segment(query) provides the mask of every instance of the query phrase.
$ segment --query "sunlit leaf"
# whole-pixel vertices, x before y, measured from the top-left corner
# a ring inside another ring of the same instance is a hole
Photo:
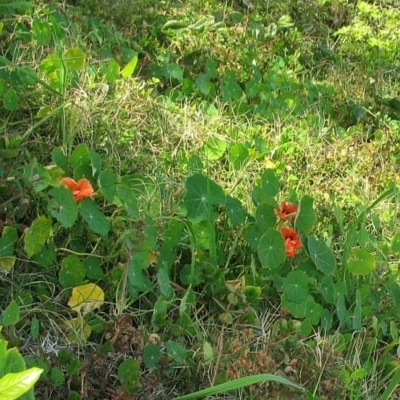
[[[15,400],[21,398],[27,392],[32,389],[34,385],[38,380],[43,370],[35,367],[23,371],[15,373],[11,373],[7,374],[0,379],[0,399],[5,400]]]
[[[73,197],[72,191],[64,186],[61,186],[56,188],[51,189],[49,193],[52,197],[48,205],[48,209],[51,215],[59,221],[66,228],[71,228],[74,224],[78,216],[78,206],[75,201]]]
[[[205,156],[210,160],[217,160],[221,158],[225,152],[227,147],[226,141],[223,140],[213,136],[209,138],[205,144],[204,148]]]
[[[361,249],[353,249],[350,254],[347,264],[347,266],[350,272],[355,275],[365,276],[368,275],[376,269],[376,262],[375,257],[365,250]]]
[[[44,216],[40,216],[33,221],[31,225],[25,233],[24,240],[26,254],[30,257],[41,252],[46,242],[50,238],[51,232],[51,227],[52,225],[50,220]]]
[[[313,207],[313,203],[314,199],[306,195],[301,198],[298,208],[298,211],[295,223],[295,226],[298,231],[305,234],[309,233],[312,227],[313,227],[317,220],[316,214]]]
[[[77,286],[73,288],[71,296],[68,302],[68,306],[75,311],[84,315],[97,308],[100,308],[104,301],[104,291],[98,286],[90,282],[89,284]]]
[[[44,46],[46,46],[50,44],[51,40],[51,27],[47,22],[39,20],[38,18],[34,18],[33,20],[32,29],[32,34],[33,38],[37,41],[39,45]]]
[[[133,57],[132,58],[129,62],[123,69],[121,72],[121,74],[125,79],[129,77],[133,74],[135,69],[138,62],[138,57],[137,55]]]
[[[80,49],[78,48],[74,48],[67,50],[64,55],[65,62],[68,69],[75,71],[79,71],[80,70],[84,67],[85,63],[86,57],[85,53]]]

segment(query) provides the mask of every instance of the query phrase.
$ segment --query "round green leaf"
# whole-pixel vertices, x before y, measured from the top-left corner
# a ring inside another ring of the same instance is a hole
[[[74,255],[65,257],[62,261],[59,276],[59,282],[64,288],[68,288],[78,286],[82,284],[85,278],[86,274],[86,269],[84,265],[78,257]]]
[[[347,266],[350,272],[355,275],[359,275],[364,276],[368,275],[376,269],[376,262],[375,257],[365,250],[361,249],[353,249],[347,262]]]
[[[314,224],[316,223],[317,219],[313,206],[313,198],[306,195],[301,198],[298,208],[298,211],[295,223],[295,226],[298,231],[306,234],[309,233]]]
[[[225,152],[227,147],[226,142],[223,140],[216,137],[210,137],[205,144],[204,148],[205,156],[210,160],[217,160],[221,158]]]
[[[162,356],[162,354],[158,345],[154,344],[149,344],[144,347],[143,354],[143,360],[145,365],[147,369],[153,370],[157,369],[159,365],[159,361],[161,360]]]
[[[255,217],[257,226],[263,231],[265,231],[268,229],[275,227],[276,223],[276,216],[274,212],[274,207],[271,205],[267,203],[263,202],[257,206],[256,215]]]
[[[176,362],[183,365],[187,357],[187,350],[178,343],[174,341],[170,340],[169,339],[166,343],[166,349],[169,356]]]
[[[308,276],[304,272],[300,271],[291,271],[288,275],[283,284],[283,288],[286,298],[291,301],[299,303],[305,299],[308,295]]]
[[[335,258],[331,250],[324,241],[318,239],[312,236],[308,240],[308,249],[311,257],[317,268],[325,274],[331,274],[335,271],[336,265]]]
[[[213,206],[218,206],[225,203],[226,200],[225,195],[221,187],[207,177],[199,174],[195,174],[187,179],[186,184],[186,194],[184,200],[186,206],[189,219],[199,221],[207,219],[212,211]]]
[[[72,192],[64,186],[59,186],[61,187],[51,189],[49,193],[53,197],[49,203],[48,207],[50,214],[60,222],[66,228],[71,228],[74,224],[78,216],[78,206],[74,200]]]
[[[24,238],[25,250],[29,258],[30,257],[41,252],[46,242],[49,238],[51,234],[51,222],[47,217],[41,216],[34,220],[31,225],[26,232]]]
[[[116,194],[116,177],[114,173],[110,170],[108,169],[103,171],[102,171],[99,176],[99,184],[103,194],[106,199],[111,202]]]
[[[35,18],[33,21],[32,28],[32,35],[34,39],[38,42],[38,44],[42,46],[46,46],[50,44],[51,40],[51,28],[49,24],[47,22],[39,20],[40,19]]]
[[[13,88],[8,88],[10,89],[6,90],[3,96],[3,100],[4,108],[8,111],[14,111],[18,108],[19,104],[19,97]]]
[[[8,326],[14,325],[19,321],[20,317],[20,309],[16,301],[12,300],[6,308],[3,314],[3,320],[2,324],[7,327]]]
[[[107,236],[110,229],[110,223],[102,212],[98,209],[97,205],[92,199],[86,198],[81,201],[80,213],[89,226],[89,227],[93,232],[98,234],[102,236]]]
[[[286,257],[286,253],[285,249],[284,240],[280,232],[274,229],[269,229],[262,237],[258,246],[258,255],[262,265],[264,268],[273,269],[278,267],[285,261]]]
[[[65,52],[64,57],[67,68],[74,71],[78,71],[82,69],[84,67],[86,55],[85,54],[81,49],[77,48],[72,48]]]
[[[227,196],[226,201],[226,212],[233,226],[238,226],[242,224],[246,221],[247,215],[246,211],[239,200],[230,196]]]

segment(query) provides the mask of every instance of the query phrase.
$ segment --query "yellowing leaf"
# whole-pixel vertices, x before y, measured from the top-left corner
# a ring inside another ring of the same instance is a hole
[[[77,286],[73,288],[72,294],[68,304],[72,309],[78,313],[82,312],[83,316],[84,315],[93,310],[100,307],[104,301],[104,293],[102,289],[98,286],[90,282],[89,284]]]
[[[59,323],[59,326],[65,331],[66,337],[69,341],[80,344],[85,344],[90,335],[92,330],[90,326],[84,321],[83,317],[79,317],[69,320],[64,320]]]

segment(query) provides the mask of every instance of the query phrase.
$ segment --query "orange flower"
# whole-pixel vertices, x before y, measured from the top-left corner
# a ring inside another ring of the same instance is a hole
[[[77,182],[71,178],[67,177],[62,179],[62,183],[66,186],[72,191],[74,198],[75,201],[78,202],[84,198],[91,197],[95,194],[94,190],[90,182],[85,178],[81,179]]]
[[[275,213],[280,219],[294,221],[296,216],[296,214],[298,207],[294,203],[288,202],[282,202],[279,210],[277,209],[274,210]]]
[[[294,230],[290,228],[286,227],[282,227],[284,228],[281,228],[281,233],[285,240],[286,254],[287,257],[294,257],[296,253],[296,250],[302,248],[302,244],[300,241],[298,233]]]

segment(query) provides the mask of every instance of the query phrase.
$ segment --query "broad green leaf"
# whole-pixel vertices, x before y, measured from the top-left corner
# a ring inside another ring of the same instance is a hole
[[[32,260],[44,268],[48,268],[54,265],[56,261],[56,255],[57,257],[55,246],[51,244],[47,246],[44,246],[42,250],[39,253],[32,256]]]
[[[77,146],[72,153],[69,160],[71,164],[74,169],[75,170],[83,165],[85,165],[91,167],[91,161],[90,152],[88,148],[85,144],[82,143]]]
[[[159,362],[162,358],[162,354],[160,349],[158,345],[152,343],[146,345],[143,350],[143,360],[146,368],[151,369],[149,370],[154,370],[159,368]]]
[[[317,218],[313,206],[313,198],[306,195],[301,198],[298,208],[298,211],[295,223],[295,226],[298,231],[303,233],[308,234],[316,222]]]
[[[276,196],[279,192],[279,190],[280,186],[279,181],[275,174],[274,170],[270,169],[266,169],[263,174],[261,178],[261,185],[264,192],[267,196],[271,197],[271,198]]]
[[[204,146],[204,150],[206,158],[210,160],[217,160],[221,158],[225,152],[227,147],[226,141],[223,140],[216,137],[210,137],[207,141]]]
[[[338,297],[336,303],[336,310],[339,321],[340,322],[346,322],[346,321],[349,317],[349,313],[346,307],[345,301],[344,297]]]
[[[35,367],[24,371],[16,373],[10,373],[4,376],[0,380],[0,400],[14,400],[18,399],[31,389],[38,380],[43,370]]]
[[[235,76],[235,71],[229,69],[226,73],[220,86],[220,89],[223,101],[230,102],[241,99],[243,95],[243,91],[241,87],[237,82]]]
[[[137,194],[128,186],[122,183],[117,185],[117,195],[118,199],[122,202],[126,211],[131,218],[138,219],[139,217],[139,212],[137,203],[136,198]],[[110,192],[109,190],[109,194],[111,194]]]
[[[207,341],[204,341],[203,346],[203,357],[205,362],[207,363],[212,362],[212,361],[214,357],[213,348],[211,344]]]
[[[392,251],[398,253],[396,252],[400,252],[400,232],[398,232],[392,237],[391,242]]]
[[[170,63],[163,67],[164,76],[168,79],[175,79],[180,82],[184,81],[183,80],[183,70],[178,64],[174,63]]]
[[[51,40],[51,28],[49,24],[36,18],[33,19],[32,30],[32,35],[39,45],[44,46],[46,46],[50,44]]]
[[[327,275],[326,275],[321,279],[320,291],[325,301],[329,304],[335,304],[335,291],[333,283],[331,276]]]
[[[55,53],[51,53],[42,61],[40,65],[40,69],[44,75],[49,76],[54,72],[59,70],[61,66],[61,64],[59,55]]]
[[[250,224],[252,225],[247,226],[246,233],[246,239],[247,241],[250,245],[253,250],[257,251],[258,249],[259,244],[263,235],[263,231],[256,225],[254,224]]]
[[[3,228],[2,236],[0,239],[0,259],[4,257],[9,257],[13,255],[14,251],[14,243],[18,240],[18,236],[16,228],[9,226],[7,226]]]
[[[36,218],[26,232],[24,238],[25,247],[24,247],[28,257],[32,257],[32,256],[41,252],[47,240],[50,238],[52,225],[50,220],[44,216]]]
[[[165,300],[163,296],[159,296],[153,307],[152,324],[155,330],[159,330],[159,327],[164,326],[166,322],[166,318],[168,309],[169,301]]]
[[[104,275],[99,259],[93,256],[89,256],[84,260],[84,264],[86,269],[86,277],[92,280],[96,280],[101,279]]]
[[[169,271],[165,268],[160,268],[157,273],[157,279],[160,291],[160,292],[166,300],[171,300],[173,297],[174,293],[170,284]]]
[[[67,50],[64,55],[64,59],[67,67],[70,70],[74,71],[78,71],[82,69],[84,67],[85,63],[86,56],[84,52],[80,49],[78,48],[74,48]]]
[[[182,283],[186,285],[190,285],[194,287],[202,283],[204,278],[203,275],[203,271],[201,267],[199,265],[185,264],[181,269],[179,273],[179,276]]]
[[[204,250],[209,250],[211,245],[212,246],[215,244],[211,243],[210,245],[210,239],[212,236],[212,232],[210,231],[214,229],[214,224],[210,225],[209,221],[204,220],[202,221],[196,222],[192,222],[191,226],[198,248]]]
[[[83,283],[86,275],[86,269],[82,261],[76,255],[71,255],[64,258],[61,263],[61,269],[59,275],[59,281],[63,288],[70,288],[78,286]]]
[[[236,144],[230,148],[229,153],[229,160],[232,164],[235,170],[239,170],[244,167],[249,158],[249,152],[247,148],[238,142],[237,144]]]
[[[226,196],[226,212],[233,226],[238,226],[242,224],[246,221],[247,217],[247,213],[243,206],[239,200],[230,196]]]
[[[208,96],[210,93],[212,85],[213,85],[209,78],[210,77],[205,74],[201,74],[197,76],[196,81],[197,86],[200,92],[206,96]]]
[[[260,242],[258,246],[258,255],[260,260],[263,267],[269,269],[276,269],[285,261],[286,257],[286,253],[285,249],[284,240],[280,232],[274,229],[269,229],[261,238]]]
[[[299,303],[303,301],[308,295],[308,282],[309,278],[304,272],[300,271],[291,271],[284,280],[283,288],[286,298],[290,301]]]
[[[15,325],[20,319],[20,309],[16,301],[12,300],[8,305],[4,311],[3,316],[3,320],[2,325],[7,326]]]
[[[81,205],[79,211],[83,218],[87,223],[89,227],[93,232],[102,236],[107,236],[110,229],[110,224],[108,220],[102,212],[98,208],[97,204],[93,200],[86,198],[81,201]]]
[[[51,215],[55,218],[66,228],[71,228],[74,224],[77,219],[78,215],[78,206],[74,200],[72,192],[64,186],[59,186],[61,187],[51,189],[49,193],[52,197],[48,205],[48,209]]]
[[[314,301],[314,299],[310,296],[306,297],[306,301],[305,318],[309,319],[313,325],[318,325],[321,317],[323,313],[323,308],[321,305]]]
[[[110,170],[109,169],[102,171],[99,175],[99,185],[104,196],[109,202],[113,201],[116,194],[116,177],[114,173]]]
[[[353,249],[350,254],[349,258],[347,262],[347,266],[350,272],[354,275],[360,276],[364,276],[368,275],[376,269],[376,262],[375,257],[365,250],[361,249]]]
[[[128,358],[121,362],[118,368],[118,377],[120,380],[125,391],[129,393],[133,392],[138,386],[139,382],[140,364],[138,360],[130,358]]]
[[[95,178],[97,178],[100,173],[102,169],[102,159],[100,155],[100,154],[93,150],[90,150],[90,157],[92,169],[92,176]]]
[[[138,57],[136,54],[123,69],[121,72],[121,74],[125,79],[129,77],[133,74],[135,69],[138,62]]]
[[[64,173],[68,175],[69,171],[69,163],[68,159],[61,148],[54,148],[51,154],[53,162],[64,171]]]
[[[326,244],[323,240],[319,240],[312,236],[308,238],[308,249],[311,257],[317,268],[325,274],[327,275],[332,274],[335,270],[336,264],[335,258],[330,248]]]
[[[104,301],[104,291],[98,286],[92,283],[83,285],[77,286],[73,288],[71,296],[68,302],[68,306],[79,314],[85,315],[96,308],[100,308]]]
[[[4,108],[8,111],[15,111],[19,106],[19,97],[15,90],[12,88],[8,88],[5,92],[3,96],[3,102]]]
[[[321,320],[320,324],[323,329],[327,332],[331,330],[333,325],[333,319],[332,312],[329,310],[325,309],[324,308],[321,316]]]
[[[225,203],[226,199],[225,195],[221,187],[207,177],[199,174],[195,174],[187,179],[186,184],[186,192],[184,200],[187,210],[189,219],[199,221],[207,219],[212,212],[213,206],[218,206]]]
[[[274,207],[267,203],[263,202],[257,206],[255,219],[256,221],[256,225],[261,229],[259,230],[265,231],[271,228],[274,228],[276,224],[276,216],[274,212]]]
[[[113,59],[111,59],[108,64],[106,71],[106,78],[109,84],[114,84],[118,78],[118,76],[120,72],[120,67],[117,61]]]
[[[168,354],[176,363],[180,364],[184,364],[187,357],[187,350],[182,346],[178,343],[172,340],[168,340],[166,343],[166,349]]]

